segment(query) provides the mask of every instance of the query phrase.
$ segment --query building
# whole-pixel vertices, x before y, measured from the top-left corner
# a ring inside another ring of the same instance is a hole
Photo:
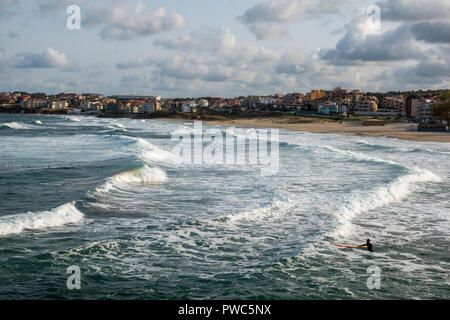
[[[420,123],[421,122],[429,122],[432,120],[433,102],[431,99],[422,99],[418,105],[417,117]]]
[[[47,105],[47,100],[45,99],[37,99],[33,98],[21,102],[21,106],[22,108],[31,109],[36,109],[44,107]]]
[[[240,106],[247,109],[256,109],[257,106],[261,104],[261,98],[256,96],[250,96],[246,98],[245,98],[240,101]]]
[[[109,103],[111,104],[107,104],[105,110],[106,113],[119,113],[123,112],[123,106],[117,103]]]
[[[303,95],[300,93],[289,93],[282,97],[282,101],[283,103],[292,104],[298,104],[302,103],[303,99]]]
[[[156,101],[154,102],[147,102],[143,104],[142,104],[140,109],[142,113],[152,113],[158,111],[159,111],[163,108],[161,108],[161,103]]]
[[[67,100],[56,100],[48,102],[47,107],[47,108],[52,109],[63,109],[68,108],[69,104]]]
[[[119,101],[138,100],[144,100],[161,101],[161,97],[160,96],[148,95],[116,95],[111,98],[113,98]]]
[[[196,113],[197,111],[197,106],[195,101],[188,101],[184,103],[183,104],[181,107],[181,111],[184,113]]]
[[[369,112],[377,112],[378,108],[378,99],[374,96],[362,96],[356,104],[355,111],[358,112],[368,113]]]
[[[196,103],[197,108],[202,109],[204,110],[209,108],[209,101],[205,99],[199,99]]]
[[[383,98],[382,105],[379,111],[383,112],[394,111],[399,114],[406,114],[406,102],[403,96],[402,95],[399,95],[395,96],[387,96]]]
[[[417,98],[413,98],[409,97],[405,99],[405,111],[407,116],[413,118],[417,118],[418,114],[418,108],[421,100]]]
[[[306,95],[306,100],[311,101],[318,100],[316,99],[321,99],[326,97],[326,92],[322,90],[312,90],[311,92]]]
[[[318,113],[329,115],[332,114],[346,114],[348,110],[347,111],[347,106],[343,105],[338,105],[337,103],[333,102],[326,104],[322,104],[318,106]]]

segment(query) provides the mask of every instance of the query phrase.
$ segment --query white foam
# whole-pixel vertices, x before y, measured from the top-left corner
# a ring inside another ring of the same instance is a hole
[[[239,213],[221,216],[214,220],[219,221],[223,221],[228,223],[247,222],[252,222],[264,220],[271,218],[278,218],[283,216],[290,211],[295,207],[295,202],[290,200],[286,201],[275,201],[269,206]]]
[[[165,163],[169,163],[173,164],[182,162],[181,159],[171,152],[162,149],[152,144],[146,140],[141,138],[134,138],[141,150],[139,157],[144,161],[148,163],[154,162]]]
[[[167,177],[166,173],[162,170],[158,168],[151,168],[146,165],[139,168],[126,171],[112,177],[110,180],[114,185],[120,187],[134,185],[143,185],[167,182]]]
[[[96,196],[102,195],[110,192],[114,190],[127,190],[134,187],[138,187],[143,185],[160,184],[165,182],[168,180],[167,175],[164,171],[158,168],[151,168],[145,165],[138,168],[130,170],[125,171],[114,176],[108,179],[106,183],[96,189],[93,195]]]
[[[442,180],[433,173],[427,170],[416,168],[411,169],[411,173],[400,177],[390,183],[372,190],[367,191],[362,193],[352,194],[349,199],[335,214],[336,217],[340,224],[340,226],[333,235],[348,236],[351,231],[351,222],[353,218],[362,213],[366,212],[403,200],[417,187],[416,183],[427,182],[438,182]]]
[[[27,130],[35,128],[34,126],[26,124],[15,122],[11,122],[7,123],[3,123],[2,126],[4,126],[17,130]]]
[[[4,236],[12,234],[19,234],[27,230],[35,230],[48,228],[59,227],[67,224],[76,223],[82,220],[84,217],[83,213],[76,209],[74,203],[67,203],[50,210],[35,213],[31,212],[28,213],[2,217],[0,219],[0,236]]]
[[[35,123],[42,125],[45,125],[39,120],[35,120]]]

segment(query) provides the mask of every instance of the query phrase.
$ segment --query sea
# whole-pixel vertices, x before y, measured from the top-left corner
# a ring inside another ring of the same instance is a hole
[[[450,143],[417,142],[381,137],[368,137],[310,133],[281,130],[275,135],[269,135],[268,144],[278,146],[278,168],[270,174],[262,174],[263,163],[192,163],[176,161],[174,131],[193,132],[194,123],[139,119],[13,114],[0,114],[0,299],[262,299],[328,299],[450,299],[450,253],[449,249],[450,221]],[[203,130],[212,129],[225,135],[226,129],[237,137],[250,129],[209,126],[203,122]],[[370,238],[375,252],[337,247],[331,243],[362,245]],[[245,140],[249,146],[256,136],[249,134]]]

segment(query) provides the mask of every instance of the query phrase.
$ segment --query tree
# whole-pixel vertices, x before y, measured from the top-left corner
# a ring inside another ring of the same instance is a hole
[[[450,126],[450,91],[446,91],[440,95],[439,102],[437,103],[433,106],[433,115],[434,117],[438,117],[446,121],[448,126],[449,124]]]

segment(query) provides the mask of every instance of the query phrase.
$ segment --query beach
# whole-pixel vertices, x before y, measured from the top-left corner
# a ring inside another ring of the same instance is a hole
[[[232,126],[252,128],[277,128],[305,132],[327,134],[337,134],[357,136],[383,137],[422,142],[435,142],[450,143],[450,132],[421,132],[417,131],[417,124],[411,123],[389,123],[384,126],[363,126],[362,122],[357,122],[343,121],[339,122],[319,121],[303,121],[296,117],[284,116],[286,117],[266,118],[261,117],[248,119],[244,118],[240,119],[220,120],[202,119],[206,124],[224,126]],[[195,121],[181,118],[160,118],[156,120],[167,121],[186,122]]]

